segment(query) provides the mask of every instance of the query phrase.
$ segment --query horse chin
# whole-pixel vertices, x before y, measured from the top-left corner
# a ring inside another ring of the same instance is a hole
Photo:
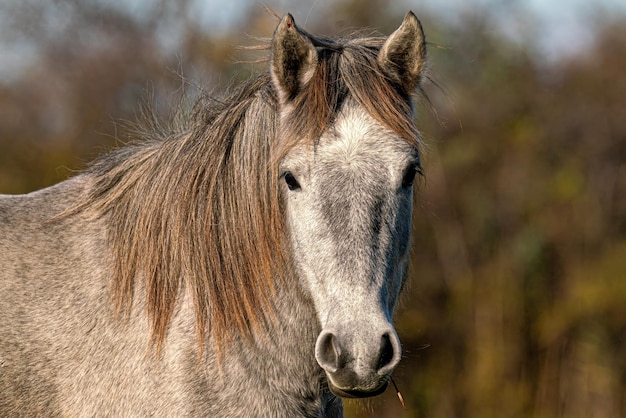
[[[335,395],[339,397],[346,398],[364,398],[376,396],[382,394],[386,390],[388,383],[386,380],[381,386],[371,391],[364,391],[356,389],[342,389],[337,387],[330,382],[329,383],[329,388],[331,392]]]

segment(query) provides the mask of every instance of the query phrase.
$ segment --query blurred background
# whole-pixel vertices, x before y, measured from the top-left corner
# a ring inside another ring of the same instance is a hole
[[[343,34],[364,27],[389,35],[410,8],[422,19],[429,40],[430,70],[424,97],[417,100],[418,123],[425,137],[425,179],[420,182],[416,205],[411,286],[397,318],[405,356],[394,377],[408,407],[404,411],[392,388],[376,399],[346,402],[347,417],[626,417],[626,66],[626,4],[617,0],[579,1],[451,0],[397,1],[319,0],[294,2],[269,0],[264,3],[280,16],[290,11],[301,26],[314,33]],[[193,92],[193,84],[218,92],[264,69],[263,65],[248,63],[257,58],[235,46],[258,44],[254,37],[270,37],[277,21],[254,0],[55,0],[21,0],[0,2],[0,193],[26,193],[67,179],[97,155],[128,140],[124,121],[135,121],[141,102],[149,102],[164,116],[183,90]]]

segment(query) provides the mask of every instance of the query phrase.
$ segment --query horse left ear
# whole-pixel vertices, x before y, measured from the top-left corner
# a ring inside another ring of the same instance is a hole
[[[422,26],[418,18],[410,11],[405,17],[399,28],[389,36],[380,51],[378,59],[379,64],[385,73],[400,85],[405,91],[409,93],[415,89],[420,83],[423,77],[426,65],[426,54],[425,37]]]
[[[313,77],[317,63],[317,50],[305,32],[297,27],[291,14],[287,14],[281,21],[275,31],[272,42],[271,55],[271,74],[274,85],[279,95],[282,104],[293,99],[301,89]]]

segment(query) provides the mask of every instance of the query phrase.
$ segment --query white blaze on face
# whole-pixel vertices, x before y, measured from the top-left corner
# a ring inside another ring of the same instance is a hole
[[[415,169],[418,157],[415,149],[396,134],[383,127],[350,100],[344,106],[333,127],[324,134],[317,145],[296,147],[282,162],[281,169],[285,178],[285,199],[295,263],[313,299],[323,331],[318,340],[317,353],[320,364],[327,372],[332,385],[338,390],[375,390],[381,383],[381,376],[390,373],[400,357],[399,343],[391,321],[396,300],[404,279],[410,235],[412,188],[402,184],[408,170]]]

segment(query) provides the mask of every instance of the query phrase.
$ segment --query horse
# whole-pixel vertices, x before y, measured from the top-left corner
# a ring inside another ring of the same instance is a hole
[[[51,187],[27,194],[0,196],[0,416],[161,416],[342,417],[342,398],[372,397],[383,392],[401,358],[401,345],[393,324],[394,312],[408,276],[414,179],[420,172],[421,137],[415,123],[413,97],[426,73],[426,50],[423,28],[411,11],[389,37],[325,37],[310,34],[296,24],[290,13],[280,20],[269,43],[268,69],[219,97],[206,94],[179,121],[161,129],[147,126],[137,140],[99,156],[85,170]]]

